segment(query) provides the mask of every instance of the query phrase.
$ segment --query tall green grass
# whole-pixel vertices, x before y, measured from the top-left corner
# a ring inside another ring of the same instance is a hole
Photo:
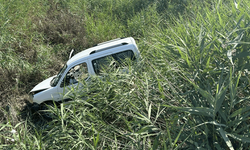
[[[169,25],[170,29],[164,30],[156,28],[158,35],[155,41],[162,41],[156,47],[158,51],[150,51],[149,53],[163,58],[161,63],[175,61],[178,74],[175,74],[177,81],[174,82],[178,88],[182,86],[181,91],[175,92],[177,98],[184,102],[184,106],[180,107],[180,103],[174,104],[163,104],[162,106],[178,111],[179,117],[183,123],[183,129],[178,131],[185,130],[178,137],[180,141],[183,141],[191,147],[195,148],[202,147],[207,149],[211,149],[215,148],[220,149],[226,147],[233,149],[245,148],[249,147],[250,140],[248,136],[249,129],[247,125],[249,120],[248,99],[248,88],[249,84],[246,70],[248,65],[247,57],[248,45],[248,39],[247,37],[249,29],[249,15],[244,13],[248,11],[248,7],[244,8],[244,4],[238,5],[238,9],[236,9],[234,3],[226,4],[221,2],[214,5],[212,9],[207,9],[193,13],[194,16],[187,15],[187,16],[182,15],[177,19],[175,19],[175,27]],[[171,78],[161,66],[156,65],[157,70],[162,76]],[[166,94],[168,91],[162,91],[161,94]],[[162,83],[163,84],[168,82],[163,80]],[[166,47],[165,51],[159,52]]]
[[[0,148],[27,149],[249,149],[249,77],[248,73],[249,57],[249,1],[238,1],[237,7],[234,1],[185,1],[139,0],[130,1],[116,0],[109,0],[101,1],[91,0],[79,1],[71,0],[69,1],[42,1],[42,5],[35,5],[39,2],[5,3],[1,4],[1,16],[6,19],[1,20],[1,65],[0,71],[7,80],[9,76],[5,71],[18,75],[7,81],[18,85],[6,89],[16,88],[16,98],[9,99],[8,103],[9,107],[1,109],[3,116],[0,126]],[[72,95],[72,103],[48,106],[53,119],[45,119],[41,111],[35,111],[27,105],[27,109],[18,114],[19,101],[18,96],[23,96],[20,91],[24,90],[28,92],[33,85],[56,71],[51,64],[57,62],[59,64],[66,60],[68,50],[75,48],[79,51],[94,44],[122,36],[133,36],[136,40],[142,56],[142,60],[129,68],[129,74],[123,74],[118,71],[105,76],[102,80],[98,77],[93,76],[90,83],[83,81],[84,89],[72,89],[68,94]],[[39,10],[33,15],[26,13],[33,10]],[[10,31],[16,26],[21,27],[15,32]],[[23,48],[18,45],[20,41],[25,44]],[[14,17],[20,24],[10,19]],[[39,79],[35,80],[34,76],[40,75]],[[18,133],[10,133],[13,128]],[[28,56],[33,49],[35,54]],[[17,10],[23,12],[19,14]],[[25,60],[20,55],[24,55]]]

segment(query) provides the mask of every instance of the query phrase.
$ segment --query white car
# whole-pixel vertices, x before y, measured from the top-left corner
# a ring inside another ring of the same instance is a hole
[[[71,57],[73,50],[70,54],[69,60],[67,62],[57,75],[49,78],[43,81],[34,87],[30,92],[30,98],[33,103],[42,104],[40,103],[55,101],[57,102],[67,98],[68,97],[63,97],[72,86],[80,85],[80,80],[87,80],[93,75],[98,75],[102,73],[102,71],[106,71],[108,67],[112,64],[112,66],[118,66],[122,64],[122,66],[127,59],[131,61],[139,60],[140,54],[137,46],[134,39],[131,37],[126,38],[121,38],[113,40],[98,44],[94,47],[85,50]]]

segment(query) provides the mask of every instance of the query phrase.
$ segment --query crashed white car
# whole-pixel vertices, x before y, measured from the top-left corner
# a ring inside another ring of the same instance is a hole
[[[34,87],[30,92],[30,98],[33,103],[41,104],[41,103],[54,101],[58,102],[63,100],[68,98],[64,96],[72,86],[75,86],[81,84],[80,81],[84,80],[88,80],[92,75],[98,75],[108,67],[111,63],[117,65],[121,64],[123,62],[128,59],[131,61],[139,60],[138,59],[140,56],[137,45],[136,46],[135,40],[131,37],[126,38],[121,38],[113,40],[98,44],[94,47],[85,50],[71,57],[73,52],[73,50],[70,54],[69,59],[67,62],[57,75],[49,78],[43,81]]]

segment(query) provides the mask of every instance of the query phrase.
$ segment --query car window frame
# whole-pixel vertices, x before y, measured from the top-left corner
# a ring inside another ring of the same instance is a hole
[[[90,62],[91,64],[90,65],[93,69],[93,70],[96,75],[100,75],[100,73],[98,73],[95,71],[95,67],[93,63],[93,61],[94,61],[101,58],[105,57],[110,56],[116,61],[118,61],[114,58],[113,54],[114,55],[125,52],[131,51],[133,55],[132,59],[133,58],[132,60],[130,57],[131,61],[135,61],[136,59],[136,55],[133,49],[127,49],[125,50],[124,50],[117,52],[114,53],[114,52],[106,54],[107,55],[100,55],[93,58]],[[128,56],[127,58],[129,58]]]
[[[60,83],[60,88],[62,88],[77,84],[80,82],[78,80],[76,83],[65,85],[65,82],[64,84],[66,76],[71,69],[78,65],[85,63],[87,64],[88,76],[88,77],[84,79],[85,81],[89,79],[91,72],[90,74],[90,69],[89,65],[88,60],[85,60],[85,61],[78,63],[74,65],[68,69],[67,70],[66,72],[65,70],[66,73],[63,78],[61,82]]]

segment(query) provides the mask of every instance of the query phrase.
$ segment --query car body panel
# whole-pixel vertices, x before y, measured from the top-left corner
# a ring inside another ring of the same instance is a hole
[[[59,94],[56,87],[52,87],[50,88],[49,88],[33,95],[33,103],[35,103],[40,104],[44,102],[53,100],[54,101],[59,101],[61,100],[60,93]]]
[[[51,81],[55,76],[51,77],[50,77],[36,85],[30,92],[34,92],[37,91],[51,88],[50,81],[51,83]]]

